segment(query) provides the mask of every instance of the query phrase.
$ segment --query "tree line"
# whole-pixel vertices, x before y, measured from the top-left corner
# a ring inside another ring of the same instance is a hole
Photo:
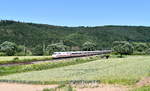
[[[38,45],[31,49],[32,48],[27,48],[27,47],[22,45],[18,45],[15,43],[7,41],[6,41],[1,44],[0,45],[0,56],[26,56],[37,55],[35,56],[44,55],[50,55],[54,53],[54,52],[73,51],[81,51],[80,49],[76,48],[72,48],[68,46],[63,44],[63,42],[51,44],[46,46],[45,44],[41,45]],[[96,50],[96,44],[92,42],[88,41],[86,42],[82,45],[82,51],[92,51]]]
[[[150,54],[150,43],[140,43],[134,42],[120,41],[115,41],[114,43],[113,41],[113,45],[112,49],[115,53],[120,54],[120,57],[122,57],[122,55],[130,55],[132,54],[139,55],[139,54],[142,55],[140,54],[145,55]]]
[[[0,56],[26,56],[37,55],[35,56],[44,55],[51,55],[55,52],[72,51],[93,51],[98,50],[98,48],[96,44],[96,43],[89,41],[86,42],[81,45],[81,47],[82,49],[77,48],[73,48],[64,44],[63,42],[55,43],[49,45],[45,45],[44,42],[42,45],[38,45],[31,49],[32,48],[27,48],[26,46],[22,45],[18,45],[15,43],[7,41],[6,41],[1,44],[0,45]],[[111,49],[112,49],[114,53],[119,54],[120,54],[121,58],[122,56],[123,55],[129,55],[134,54],[138,55],[139,54],[141,55],[150,54],[150,43],[133,42],[121,41],[115,41],[114,40],[113,45]]]

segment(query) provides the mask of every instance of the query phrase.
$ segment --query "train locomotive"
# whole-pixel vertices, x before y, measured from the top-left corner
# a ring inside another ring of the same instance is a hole
[[[79,51],[65,52],[54,52],[52,56],[54,58],[63,58],[76,57],[89,56],[102,54],[106,54],[112,52],[111,50],[103,50],[101,51]]]

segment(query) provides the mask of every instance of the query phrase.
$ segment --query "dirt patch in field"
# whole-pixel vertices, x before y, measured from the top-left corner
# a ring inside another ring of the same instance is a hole
[[[128,91],[130,89],[128,87],[124,86],[114,85],[110,85],[102,84],[97,87],[91,88],[78,88],[75,90],[80,91]]]
[[[45,88],[54,88],[58,86],[56,85],[35,85],[27,84],[23,84],[9,83],[0,83],[0,91],[41,91]]]
[[[144,78],[137,83],[136,86],[140,87],[150,85],[150,77],[146,77]]]

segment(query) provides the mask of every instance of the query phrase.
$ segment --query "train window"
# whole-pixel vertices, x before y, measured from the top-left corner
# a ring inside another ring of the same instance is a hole
[[[71,53],[74,54],[81,54],[77,52],[73,52],[75,53]]]

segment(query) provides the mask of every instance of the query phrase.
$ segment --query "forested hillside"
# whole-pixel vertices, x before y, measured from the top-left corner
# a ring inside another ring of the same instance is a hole
[[[127,41],[146,42],[150,42],[150,27],[134,26],[107,26],[87,27],[73,27],[57,26],[42,24],[26,23],[14,21],[5,20],[1,20],[3,21],[0,21],[0,44],[6,41],[14,42],[19,45],[23,45],[29,48],[33,48],[38,45],[42,45],[44,44],[46,46],[50,44],[55,43],[64,42],[62,43],[70,47],[78,47],[80,48],[82,44],[88,41],[90,41],[96,43],[98,49],[109,49],[111,46],[113,41],[119,41],[123,40]]]

